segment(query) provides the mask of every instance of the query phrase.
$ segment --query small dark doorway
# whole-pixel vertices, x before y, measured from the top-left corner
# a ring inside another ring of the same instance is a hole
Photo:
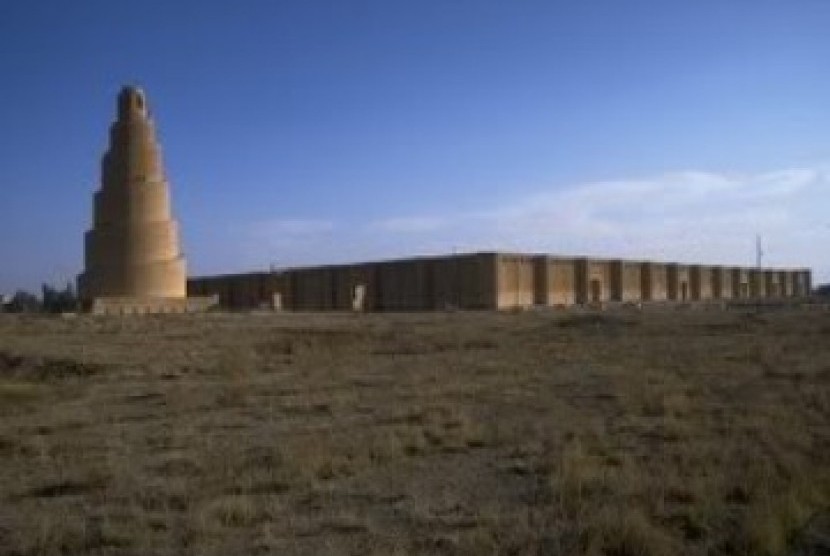
[[[590,283],[591,303],[599,303],[601,300],[601,296],[602,288],[600,280],[596,279],[592,279]]]
[[[681,285],[681,300],[685,302],[688,298],[688,283],[686,282],[682,282]]]

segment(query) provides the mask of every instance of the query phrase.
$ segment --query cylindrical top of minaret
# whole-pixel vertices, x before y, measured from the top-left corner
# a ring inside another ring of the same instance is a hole
[[[148,112],[144,93],[140,88],[132,86],[128,86],[122,88],[118,96],[118,120],[123,121],[135,118],[147,118]]]
[[[125,87],[119,92],[117,104],[118,108],[117,118],[110,127],[109,147],[102,160],[102,186],[105,190],[113,186],[122,187],[126,182],[137,181],[141,182],[152,181],[160,181],[164,179],[161,151],[156,141],[154,124],[149,115],[149,111],[144,92],[136,87]]]

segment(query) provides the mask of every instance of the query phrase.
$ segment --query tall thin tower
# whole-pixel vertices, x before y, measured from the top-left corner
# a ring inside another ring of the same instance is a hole
[[[146,98],[142,90],[134,87],[123,87],[117,98],[117,118],[110,128],[108,149],[101,162],[101,186],[94,196],[92,229],[85,235],[85,269],[78,279],[78,289],[82,300],[89,302],[97,298],[186,298],[186,280],[185,261],[180,250],[178,225],[172,216],[169,192],[153,122],[149,115]]]
[[[761,270],[762,266],[762,261],[764,253],[762,247],[762,239],[759,233],[756,237],[756,267]]]

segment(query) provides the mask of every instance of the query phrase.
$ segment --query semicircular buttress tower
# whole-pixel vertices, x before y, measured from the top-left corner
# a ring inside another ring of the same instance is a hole
[[[156,142],[154,124],[149,115],[144,92],[137,88],[125,87],[120,91],[117,101],[117,118],[110,128],[109,147],[101,161],[101,186],[94,196],[92,229],[85,235],[85,271],[78,277],[79,296],[88,303],[101,298],[182,299],[186,298],[186,278],[185,261],[181,252],[177,222],[172,217],[169,191],[163,168],[160,148]]]

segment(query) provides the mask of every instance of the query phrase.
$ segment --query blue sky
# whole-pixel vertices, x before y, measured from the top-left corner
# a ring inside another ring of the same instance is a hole
[[[4,215],[0,221],[0,292],[71,279],[82,267],[82,238],[91,221],[91,201],[118,88],[127,82],[144,86],[155,118],[192,275],[478,249],[504,249],[751,265],[756,233],[763,234],[768,265],[814,267],[817,281],[830,279],[826,245],[830,239],[830,5],[826,0],[481,1],[146,1],[0,2],[0,187]]]

